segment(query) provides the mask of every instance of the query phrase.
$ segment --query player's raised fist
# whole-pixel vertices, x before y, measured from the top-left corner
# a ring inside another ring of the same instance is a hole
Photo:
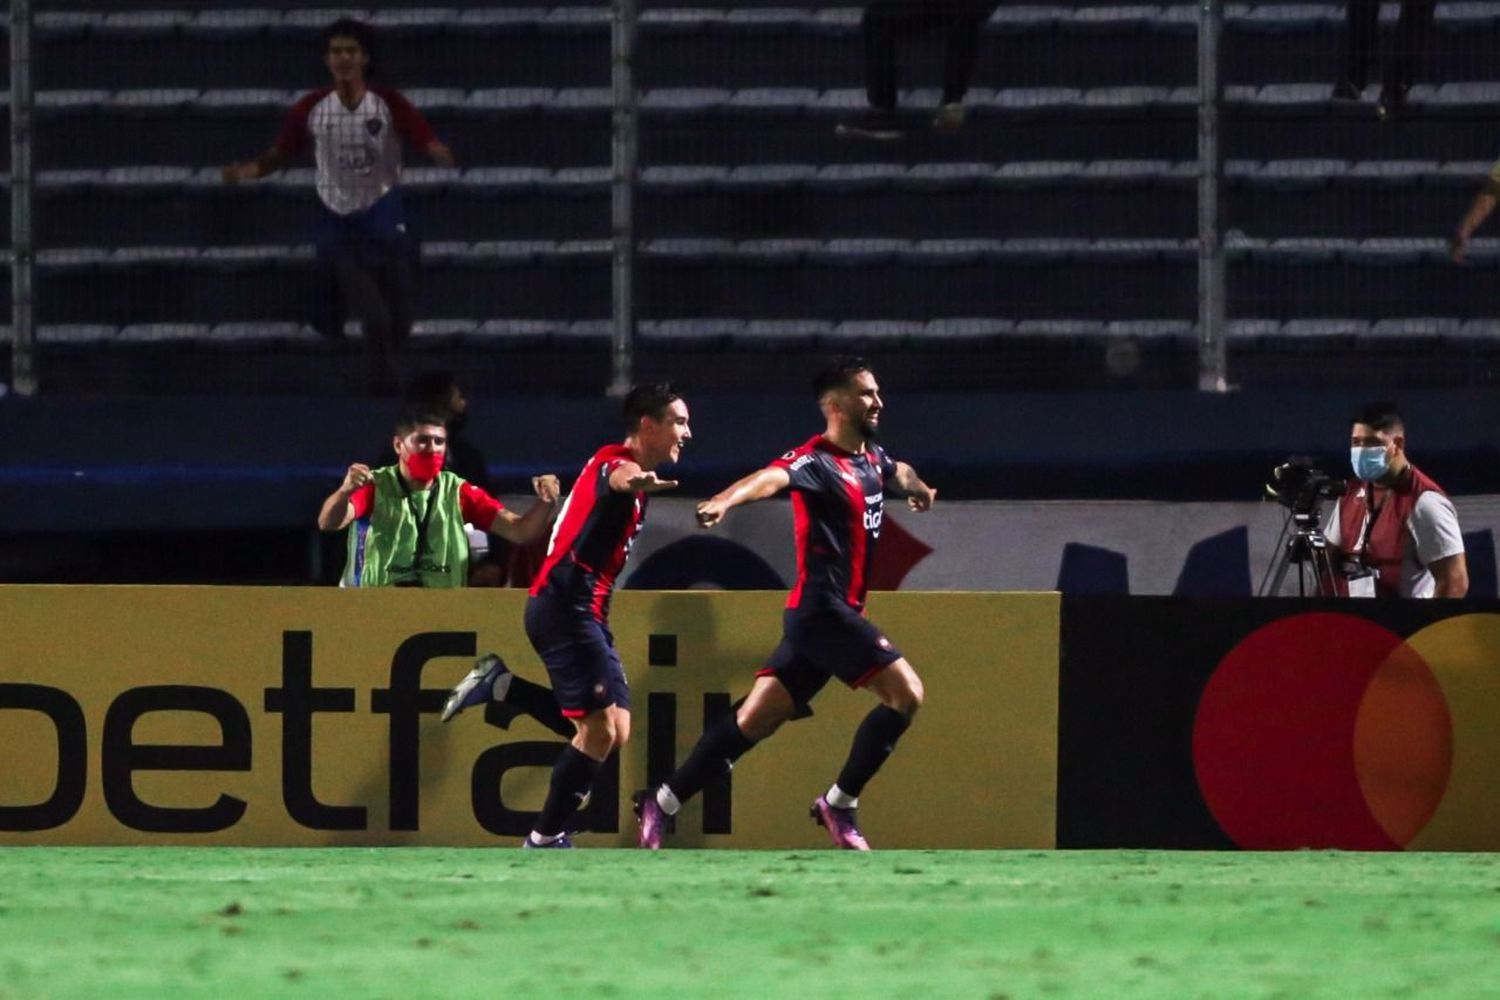
[[[909,508],[916,512],[924,512],[930,510],[936,500],[937,490],[928,486],[924,483],[920,483],[908,496],[907,501]]]
[[[532,477],[532,484],[536,496],[544,503],[555,503],[559,499],[561,491],[559,478],[553,474],[544,474]]]

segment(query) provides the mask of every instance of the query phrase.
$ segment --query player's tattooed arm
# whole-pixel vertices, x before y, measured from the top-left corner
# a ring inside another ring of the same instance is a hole
[[[903,462],[897,462],[894,480],[896,486],[905,497],[911,510],[921,512],[931,509],[937,497],[937,490],[925,483],[911,466]]]
[[[618,466],[610,473],[608,481],[610,489],[615,492],[629,493],[640,492],[650,495],[672,489],[678,486],[678,480],[660,480],[654,471],[645,471],[635,462],[625,461]]]
[[[739,505],[769,498],[790,485],[790,475],[783,467],[769,466],[747,476],[738,481],[708,500],[701,502],[697,508],[697,518],[701,527],[709,528],[721,521],[729,509]]]

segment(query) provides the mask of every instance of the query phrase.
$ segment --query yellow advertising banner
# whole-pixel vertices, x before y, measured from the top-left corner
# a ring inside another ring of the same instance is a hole
[[[0,844],[487,845],[519,843],[543,799],[561,739],[528,717],[492,724],[477,708],[442,726],[437,718],[447,691],[485,650],[499,652],[518,675],[546,684],[546,674],[522,631],[523,592],[261,588],[0,586],[0,730]],[[861,824],[876,847],[1046,848],[1055,838],[1060,596],[1055,594],[878,593],[869,612],[924,678],[927,702],[898,749],[862,797]],[[743,695],[780,637],[782,593],[625,591],[616,595],[610,622],[632,686],[633,740],[597,782],[581,846],[622,846],[635,842],[630,793],[681,761],[709,721]],[[789,724],[742,759],[728,779],[686,806],[667,847],[790,848],[828,843],[806,815],[809,802],[832,783],[872,697],[833,683],[815,700],[813,717]]]

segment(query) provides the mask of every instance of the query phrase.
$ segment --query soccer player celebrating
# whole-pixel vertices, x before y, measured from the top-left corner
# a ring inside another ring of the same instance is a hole
[[[560,511],[543,565],[531,587],[525,613],[526,634],[547,668],[560,712],[577,730],[554,767],[549,792],[535,827],[522,846],[530,848],[569,848],[568,821],[587,799],[596,774],[609,755],[627,742],[630,731],[630,701],[627,681],[607,623],[613,585],[643,524],[649,496],[678,486],[676,481],[657,478],[656,467],[677,460],[690,435],[688,407],[671,384],[638,385],[626,395],[623,407],[628,433],[624,443],[603,447],[587,462]],[[450,695],[443,714],[444,721],[468,707],[488,702],[532,702],[536,687],[510,674],[501,660],[491,654],[483,657]],[[546,713],[517,706],[544,721]]]
[[[840,359],[816,377],[814,388],[826,422],[825,432],[697,506],[698,522],[706,529],[718,524],[731,508],[791,489],[797,544],[798,576],[785,607],[783,638],[742,703],[705,733],[679,769],[659,788],[636,794],[640,846],[656,850],[680,806],[786,721],[799,716],[831,677],[873,692],[880,701],[857,728],[850,753],[834,784],[813,802],[809,814],[827,830],[835,846],[856,850],[870,849],[855,820],[859,795],[893,750],[923,700],[923,684],[909,662],[863,614],[870,568],[883,517],[883,496],[888,489],[905,496],[912,511],[928,511],[937,495],[908,464],[893,461],[874,440],[883,408],[877,379],[862,358]]]

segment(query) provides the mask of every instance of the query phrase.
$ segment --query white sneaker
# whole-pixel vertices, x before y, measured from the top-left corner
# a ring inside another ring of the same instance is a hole
[[[487,653],[479,658],[473,668],[451,691],[445,703],[440,719],[445,724],[466,708],[492,701],[496,683],[503,677],[508,677],[510,673],[502,659],[494,653]]]

